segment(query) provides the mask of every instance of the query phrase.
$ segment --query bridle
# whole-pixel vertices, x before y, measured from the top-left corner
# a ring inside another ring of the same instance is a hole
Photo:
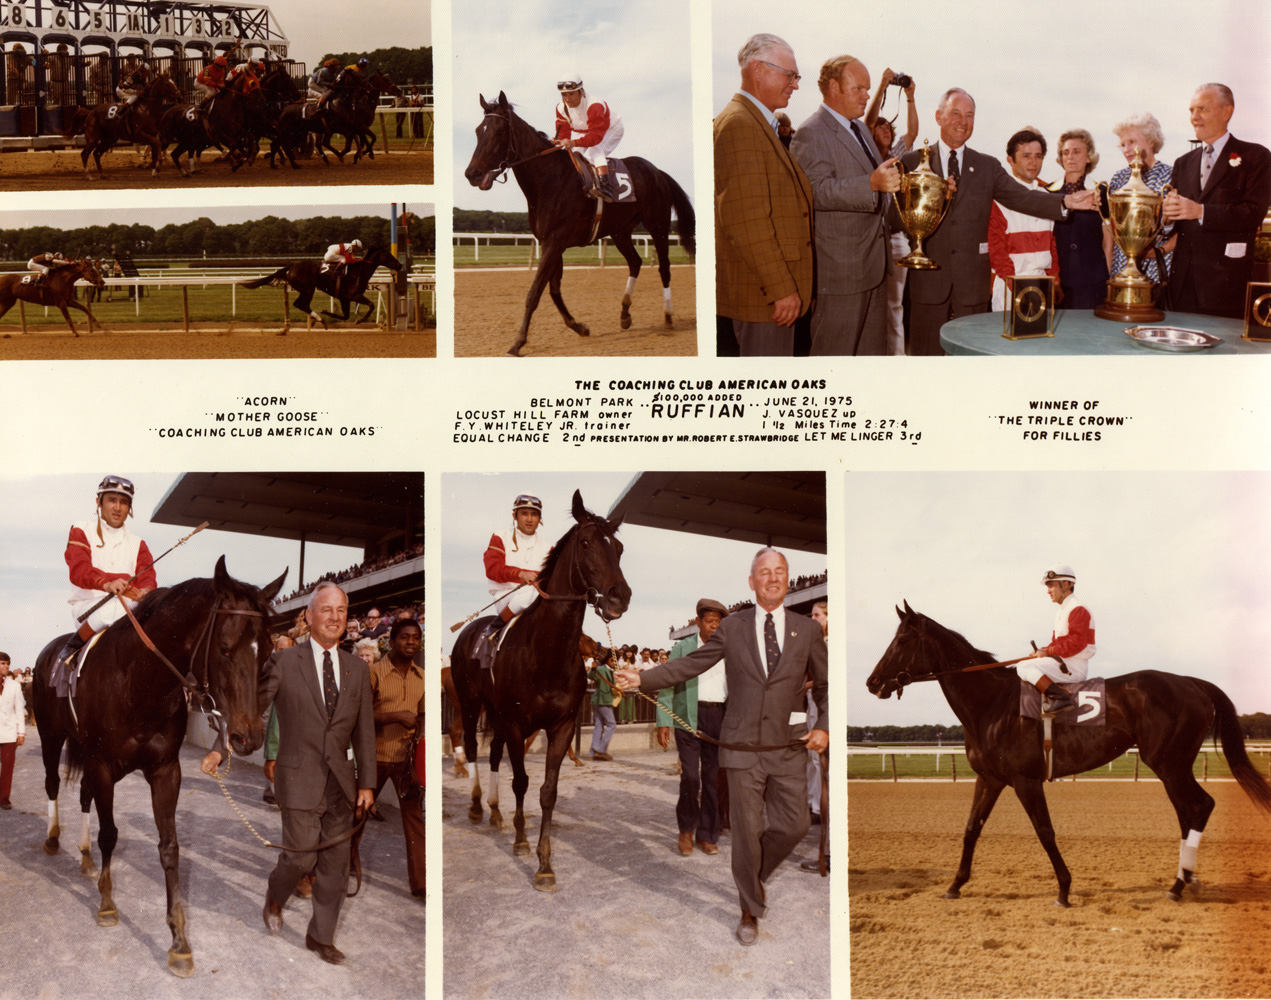
[[[541,599],[549,601],[583,601],[590,605],[598,616],[607,624],[615,619],[610,615],[602,604],[603,594],[595,587],[589,584],[581,569],[577,564],[578,560],[571,546],[566,584],[567,588],[572,590],[575,571],[576,570],[584,593],[548,594],[537,581],[533,585]],[[597,525],[591,525],[599,531],[604,531]],[[575,545],[579,542],[576,536],[572,541]]]
[[[507,172],[539,157],[559,151],[564,147],[553,146],[509,163],[508,160],[517,156],[515,129],[510,114],[487,112],[482,119],[494,117],[507,122],[507,138],[504,157],[498,166],[489,172],[491,176],[491,183],[498,182],[507,183]]]
[[[117,595],[131,623],[145,645],[172,673],[185,691],[188,703],[197,708],[218,731],[223,745],[228,746],[228,722],[217,707],[210,689],[210,650],[214,626],[218,615],[240,615],[264,619],[265,615],[260,611],[224,607],[218,600],[209,613],[191,657],[189,670],[183,675],[173,663],[156,646],[147,634],[121,595]],[[200,647],[202,648],[202,676],[201,681],[195,674]]]
[[[898,698],[902,695],[904,688],[911,683],[935,680],[951,675],[1014,666],[1028,657],[1022,657],[1009,660],[964,666],[945,666],[945,653],[938,645],[940,669],[915,675],[908,669],[899,670],[892,679],[895,684]],[[902,622],[902,628],[912,628],[917,634],[917,640],[924,648],[927,644],[926,629],[921,625],[911,626]]]

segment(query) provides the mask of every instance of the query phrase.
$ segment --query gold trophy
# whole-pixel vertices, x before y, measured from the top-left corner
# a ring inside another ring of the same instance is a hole
[[[911,252],[898,262],[902,266],[918,269],[937,269],[938,265],[923,252],[922,241],[933,233],[942,220],[949,203],[947,196],[948,183],[931,169],[928,142],[924,140],[921,161],[916,169],[902,173],[899,190],[893,196],[903,228],[911,240]]]
[[[1137,151],[1131,166],[1131,178],[1122,188],[1109,194],[1106,181],[1096,185],[1108,204],[1108,211],[1105,215],[1101,197],[1099,209],[1103,221],[1111,226],[1114,239],[1125,255],[1127,262],[1120,272],[1108,281],[1105,303],[1094,310],[1094,315],[1107,319],[1140,323],[1150,323],[1162,320],[1165,314],[1152,304],[1154,283],[1139,270],[1136,258],[1146,253],[1156,242],[1163,228],[1162,204],[1173,188],[1167,183],[1158,194],[1142,180],[1142,159]]]

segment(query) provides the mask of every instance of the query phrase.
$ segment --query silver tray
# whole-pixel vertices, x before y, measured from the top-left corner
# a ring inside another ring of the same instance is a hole
[[[1202,331],[1168,326],[1149,325],[1126,328],[1124,333],[1141,345],[1158,350],[1174,352],[1189,352],[1207,349],[1222,343],[1222,339]]]

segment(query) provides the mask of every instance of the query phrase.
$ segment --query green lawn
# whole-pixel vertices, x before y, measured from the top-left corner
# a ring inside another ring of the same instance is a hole
[[[240,323],[281,323],[283,315],[283,294],[280,289],[270,286],[254,290],[221,285],[207,287],[188,285],[190,322],[195,323],[229,322]],[[179,328],[184,323],[181,286],[155,286],[146,289],[139,305],[128,299],[128,289],[108,289],[106,293],[113,293],[113,301],[98,301],[91,304],[93,316],[109,327],[113,324],[146,323],[172,324]],[[25,311],[28,327],[48,324],[65,329],[65,323],[58,309],[25,303]],[[16,304],[0,321],[0,327],[13,330],[19,327],[19,313]],[[329,297],[319,292],[312,300],[318,312],[331,307]],[[86,321],[84,314],[72,308],[71,317],[78,327]],[[430,308],[431,295],[425,293],[420,297],[425,309]],[[293,321],[303,320],[303,314],[293,307],[291,311]],[[288,300],[294,302],[297,293],[289,289]],[[373,303],[377,299],[373,289],[367,296]],[[429,322],[435,322],[435,316],[430,313]]]
[[[975,776],[963,753],[941,753],[937,767],[937,756],[929,754],[907,754],[902,751],[894,753],[896,777],[901,778],[952,778],[955,765],[957,780],[973,781]],[[848,780],[892,780],[892,751],[882,753],[853,753],[848,756]],[[1224,756],[1207,745],[1195,762],[1193,772],[1200,779],[1205,773],[1214,778],[1229,778],[1231,773]],[[1078,778],[1133,778],[1137,754],[1127,754],[1100,768],[1080,774]],[[1251,761],[1265,774],[1268,768],[1268,748],[1250,748]],[[1139,780],[1153,779],[1152,771],[1140,761],[1139,766]]]
[[[456,242],[454,249],[454,262],[456,267],[516,265],[528,269],[530,265],[531,244],[524,242],[515,247],[509,244],[488,246],[483,243],[479,250],[479,259],[475,259],[473,243],[469,240]],[[599,265],[599,249],[595,246],[569,249],[564,253],[565,265]],[[670,259],[672,264],[692,263],[690,257],[682,247],[673,243],[670,247]],[[609,244],[606,248],[606,267],[625,267],[625,262],[615,247]],[[645,264],[656,268],[656,253],[651,246]],[[638,251],[642,248],[637,244]]]

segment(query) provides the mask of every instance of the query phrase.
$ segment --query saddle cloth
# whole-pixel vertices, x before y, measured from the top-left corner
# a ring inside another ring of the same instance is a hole
[[[102,629],[93,635],[86,645],[76,655],[76,664],[73,670],[59,657],[55,662],[50,675],[49,686],[55,689],[56,696],[60,698],[75,696],[78,678],[81,673],[89,651],[93,649],[106,630]]]
[[[636,204],[634,186],[624,162],[620,159],[609,157],[608,162],[609,174],[614,186],[616,196],[615,203]],[[599,183],[594,166],[581,156],[574,155],[571,149],[571,157],[583,180],[584,188],[589,191],[598,187]]]
[[[1104,726],[1106,716],[1105,683],[1104,678],[1090,678],[1084,681],[1061,685],[1077,697],[1078,706],[1076,710],[1064,711],[1054,717],[1057,723],[1067,725]],[[1020,716],[1029,719],[1041,719],[1042,694],[1031,683],[1020,681]]]
[[[522,614],[518,614],[504,625],[498,616],[494,616],[483,630],[478,642],[490,646],[495,630],[502,625],[502,631],[498,637],[496,645],[488,651],[488,666],[493,676],[494,662],[497,655],[512,629],[519,621]]]

